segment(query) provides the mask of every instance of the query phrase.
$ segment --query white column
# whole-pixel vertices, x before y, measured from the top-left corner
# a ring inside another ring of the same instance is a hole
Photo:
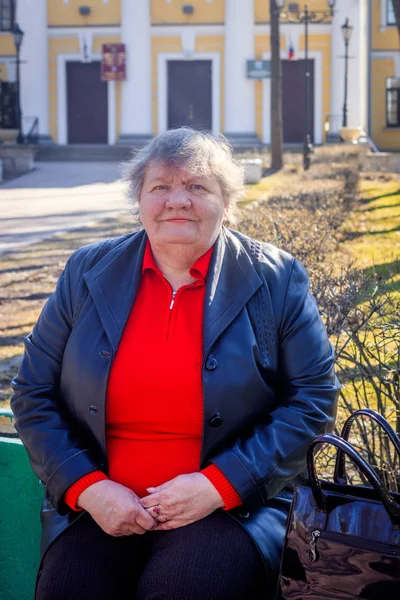
[[[150,0],[122,0],[121,27],[121,40],[126,46],[126,80],[122,84],[122,99],[121,132],[119,143],[133,144],[140,144],[146,141],[152,134],[152,112],[151,75],[152,71],[151,58],[151,33],[150,10]]]
[[[224,121],[226,135],[236,140],[255,140],[255,81],[246,78],[246,61],[254,58],[254,0],[225,0],[225,85],[224,94],[225,100]]]
[[[359,15],[360,21],[358,47],[359,56],[360,88],[360,97],[359,118],[360,126],[364,131],[368,132],[368,109],[369,87],[368,68],[369,70],[369,54],[370,50],[369,45],[369,14],[368,0],[360,0],[360,11]],[[351,115],[357,112],[357,107],[353,104],[351,108]]]
[[[20,58],[22,62],[20,66],[20,95],[23,130],[25,134],[29,131],[33,118],[37,117],[39,121],[39,133],[41,142],[50,141],[48,115],[49,110],[48,95],[48,49],[47,26],[47,11],[46,0],[17,0],[16,22],[24,33],[21,49]]]
[[[368,38],[367,31],[367,0],[337,0],[335,7],[335,12],[332,24],[332,46],[331,113],[338,116],[336,123],[336,131],[342,126],[342,118],[344,101],[345,53],[345,46],[341,28],[347,18],[353,30],[349,45],[347,112],[348,127],[356,128],[360,127],[364,129],[367,124],[367,104],[368,84],[367,71],[368,67],[367,60],[367,42]]]

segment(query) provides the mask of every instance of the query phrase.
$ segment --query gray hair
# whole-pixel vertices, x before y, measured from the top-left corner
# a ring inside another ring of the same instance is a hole
[[[141,192],[146,171],[151,163],[160,163],[170,166],[181,168],[192,174],[211,176],[215,177],[220,186],[227,211],[227,220],[229,225],[235,225],[240,215],[237,203],[245,195],[244,176],[244,168],[233,159],[232,148],[222,134],[217,137],[210,133],[196,130],[186,127],[169,130],[153,138],[127,162],[123,164],[123,180],[126,185],[126,196],[133,209],[133,213],[136,217],[138,213],[138,203]]]

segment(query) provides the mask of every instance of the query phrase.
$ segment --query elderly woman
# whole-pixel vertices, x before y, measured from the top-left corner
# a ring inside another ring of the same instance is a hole
[[[25,355],[14,385],[12,404],[17,428],[35,472],[44,484],[42,556],[35,593],[38,600],[138,598],[142,600],[274,598],[292,482],[303,469],[308,441],[333,425],[338,386],[333,369],[333,353],[314,301],[308,292],[309,280],[303,267],[285,252],[225,227],[234,221],[237,200],[243,195],[243,175],[224,140],[185,127],[156,136],[128,164],[129,196],[136,203],[143,230],[82,248],[72,255],[26,344]]]

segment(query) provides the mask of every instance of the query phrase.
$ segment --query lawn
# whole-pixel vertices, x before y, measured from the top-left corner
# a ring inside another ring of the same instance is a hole
[[[400,177],[388,181],[363,179],[360,186],[361,198],[360,204],[345,223],[344,228],[346,240],[341,246],[341,251],[345,254],[354,258],[359,268],[368,271],[375,270],[378,275],[386,279],[393,292],[399,291],[400,287]]]
[[[372,307],[377,306],[376,312],[370,316],[357,339],[362,342],[358,346],[352,342],[348,345],[348,353],[359,362],[360,366],[356,368],[354,362],[340,359],[340,366],[348,367],[350,376],[345,382],[342,401],[353,409],[363,405],[376,409],[387,417],[393,425],[399,427],[400,420],[396,398],[400,401],[399,384],[400,315],[398,310],[400,295],[400,177],[393,175],[373,179],[369,176],[362,178],[360,186],[360,202],[343,225],[344,242],[339,246],[339,254],[343,259],[350,258],[355,261],[355,267],[372,280],[371,287],[363,294],[359,305],[360,315],[369,313]]]

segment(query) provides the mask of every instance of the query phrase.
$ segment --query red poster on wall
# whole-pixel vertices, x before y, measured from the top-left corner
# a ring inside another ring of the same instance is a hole
[[[125,44],[114,43],[110,44],[102,44],[101,77],[102,81],[122,81],[126,79],[126,61]]]

